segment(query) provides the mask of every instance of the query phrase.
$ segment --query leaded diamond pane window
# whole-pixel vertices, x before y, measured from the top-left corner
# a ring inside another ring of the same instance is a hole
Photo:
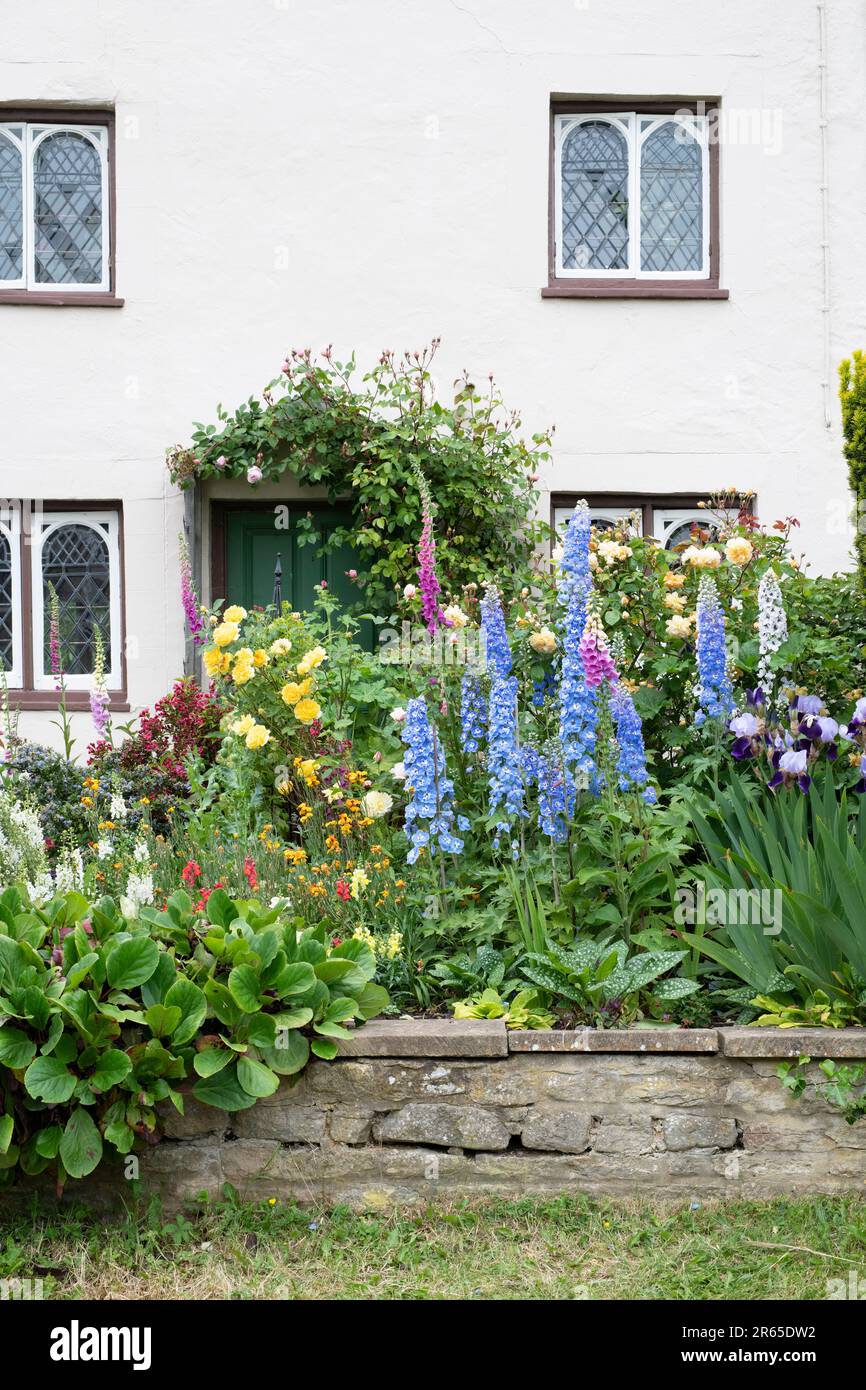
[[[57,595],[59,658],[64,674],[74,676],[90,675],[95,668],[95,631],[101,632],[104,652],[111,653],[111,590],[110,557],[107,534],[90,524],[72,523],[59,526],[47,533],[42,546],[43,617],[43,674],[52,674],[52,591]]]
[[[667,122],[650,133],[643,142],[641,154],[641,268],[646,271],[698,271],[702,264],[703,189],[701,148],[691,134],[675,122]]]
[[[710,276],[709,235],[709,117],[684,111],[666,116],[613,110],[607,112],[555,115],[555,275],[580,279],[702,279]]]
[[[38,283],[98,285],[102,277],[102,169],[98,151],[91,140],[77,133],[66,131],[44,137],[37,146],[34,157],[35,275]]]
[[[10,130],[10,134],[0,133],[0,281],[20,281],[23,273],[23,162],[21,146]]]
[[[712,516],[704,509],[700,512],[689,510],[675,510],[671,512],[661,509],[653,513],[653,534],[665,550],[675,550],[701,542],[699,531],[711,538],[719,532],[720,523],[719,518]]]
[[[574,128],[563,142],[561,159],[563,264],[567,269],[585,268],[610,270],[626,268],[628,262],[628,196],[629,168],[627,142],[621,130],[605,121],[586,121]]]
[[[14,660],[14,604],[12,550],[9,539],[4,531],[0,531],[0,669],[7,674],[13,670]]]
[[[109,116],[105,124],[93,125],[37,121],[0,125],[0,290],[45,291],[56,286],[69,291],[111,292],[108,202]]]

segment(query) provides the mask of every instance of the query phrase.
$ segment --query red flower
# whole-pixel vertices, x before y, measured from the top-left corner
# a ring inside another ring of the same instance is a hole
[[[258,882],[256,867],[253,859],[248,856],[244,861],[244,874],[250,889],[253,893],[257,890]]]
[[[200,897],[195,909],[197,911],[204,911],[209,898],[213,892],[223,887],[221,881],[217,881],[212,888],[201,888]]]
[[[344,902],[349,900],[351,896],[351,890],[350,885],[342,878],[336,883],[336,892],[338,897]]]
[[[196,880],[201,877],[202,873],[201,867],[196,861],[188,860],[181,874],[182,879],[185,884],[190,887],[194,885]]]

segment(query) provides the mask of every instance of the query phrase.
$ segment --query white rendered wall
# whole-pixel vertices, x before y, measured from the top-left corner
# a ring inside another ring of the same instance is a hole
[[[782,4],[667,0],[466,0],[345,0],[127,4],[118,0],[0,1],[0,101],[114,103],[117,111],[118,309],[0,307],[0,491],[4,495],[124,500],[130,699],[135,709],[158,698],[181,668],[183,644],[177,589],[177,540],[184,505],[164,473],[165,446],[188,439],[191,420],[211,420],[217,400],[232,408],[274,375],[287,347],[333,343],[338,355],[354,347],[364,366],[384,347],[412,349],[441,334],[440,378],[445,389],[464,365],[481,377],[492,369],[531,430],[556,422],[555,456],[540,485],[545,514],[551,490],[706,491],[722,483],[758,491],[760,516],[799,515],[803,548],[817,570],[845,565],[848,538],[838,529],[846,494],[836,395],[836,362],[863,341],[866,307],[862,252],[866,230],[866,14],[860,0],[829,0],[828,17],[830,297],[823,292],[818,22],[815,0]],[[541,300],[547,269],[548,108],[551,94],[722,95],[723,110],[757,122],[758,142],[729,142],[721,150],[721,261],[729,302]],[[30,714],[21,728],[50,738],[45,716]]]

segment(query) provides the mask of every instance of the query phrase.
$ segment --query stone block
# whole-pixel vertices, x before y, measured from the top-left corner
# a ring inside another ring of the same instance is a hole
[[[572,1030],[509,1031],[508,1036],[509,1052],[648,1053],[716,1053],[718,1049],[717,1029],[634,1029],[612,1030],[587,1028]]]
[[[530,1109],[521,1131],[521,1143],[527,1149],[575,1154],[585,1152],[590,1146],[591,1117],[589,1113],[576,1110],[571,1107],[545,1106]]]
[[[183,1141],[162,1143],[139,1154],[139,1176],[146,1190],[169,1196],[178,1201],[197,1197],[203,1190],[213,1197],[221,1195],[223,1178],[221,1161],[223,1146],[219,1143]]]
[[[352,1106],[346,1105],[337,1107],[330,1115],[328,1123],[328,1132],[333,1141],[349,1145],[363,1144],[369,1140],[375,1112],[371,1106]]]
[[[202,1103],[189,1091],[184,1091],[183,1095],[184,1105],[184,1114],[180,1114],[170,1102],[163,1102],[159,1107],[160,1126],[166,1138],[173,1139],[196,1139],[209,1136],[221,1136],[229,1128],[230,1120],[227,1113]]]
[[[591,1146],[594,1153],[601,1154],[613,1154],[633,1156],[650,1154],[654,1149],[652,1119],[649,1111],[637,1115],[612,1118],[603,1118],[594,1126],[591,1139]]]
[[[320,1143],[325,1136],[326,1124],[325,1111],[309,1105],[279,1104],[264,1104],[260,1102],[251,1108],[237,1113],[233,1122],[233,1129],[238,1138],[261,1139],[273,1139],[285,1143]]]
[[[665,1148],[672,1151],[682,1151],[692,1149],[732,1149],[737,1139],[737,1126],[733,1118],[683,1114],[679,1114],[665,1118],[661,1126]]]
[[[818,1060],[828,1057],[866,1059],[866,1028],[827,1029],[756,1027],[732,1027],[719,1029],[720,1047],[725,1056],[744,1058],[794,1058],[800,1055],[808,1055]]]
[[[507,1148],[510,1138],[509,1131],[494,1112],[475,1105],[439,1103],[411,1103],[376,1120],[373,1131],[375,1139],[380,1143],[423,1144],[474,1150],[501,1150]]]
[[[673,1108],[711,1107],[724,1101],[726,1087],[736,1065],[713,1055],[665,1055],[624,1053],[616,1056],[554,1053],[548,1054],[515,1053],[510,1060],[509,1071],[514,1070],[511,1086],[522,1080],[529,1093],[528,1098],[544,1099],[558,1103],[576,1103],[595,1114],[603,1115],[649,1103],[654,1114]]]
[[[375,1019],[352,1031],[352,1037],[338,1042],[340,1055],[347,1057],[492,1057],[507,1056],[508,1050],[505,1026],[501,1021],[478,1019]]]

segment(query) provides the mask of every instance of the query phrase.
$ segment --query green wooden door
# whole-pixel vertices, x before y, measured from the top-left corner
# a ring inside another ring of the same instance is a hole
[[[277,520],[286,514],[273,508],[231,510],[226,515],[227,587],[226,600],[248,607],[265,607],[273,601],[275,568],[278,555],[282,568],[282,597],[295,610],[302,611],[312,606],[315,586],[325,580],[329,588],[344,603],[357,604],[359,591],[346,576],[346,571],[359,565],[358,557],[349,546],[343,545],[323,554],[322,545],[336,529],[348,522],[350,511],[334,507],[308,507],[289,508],[288,527],[277,529]],[[300,525],[309,512],[313,515],[313,543],[309,541],[306,525]]]

